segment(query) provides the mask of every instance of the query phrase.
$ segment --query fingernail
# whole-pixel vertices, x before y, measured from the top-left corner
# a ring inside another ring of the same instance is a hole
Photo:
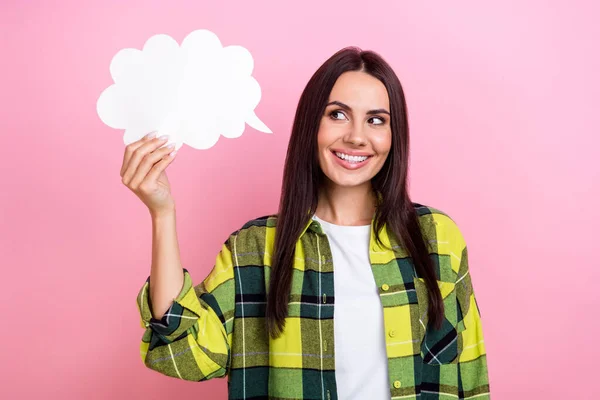
[[[164,136],[160,136],[159,139],[162,140],[166,140],[170,137],[167,135],[162,135]]]
[[[168,155],[173,157],[177,154],[177,150],[176,150],[172,152]]]
[[[166,147],[171,149],[175,148],[176,144],[175,146],[175,143],[172,143],[167,146]]]
[[[148,139],[154,138],[156,135],[156,131],[151,131],[153,132],[148,133],[145,137]]]

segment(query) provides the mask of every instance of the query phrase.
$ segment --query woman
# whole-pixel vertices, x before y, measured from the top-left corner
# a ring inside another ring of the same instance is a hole
[[[153,253],[151,273],[138,294],[137,302],[145,331],[141,344],[141,356],[146,366],[168,376],[197,381],[228,375],[229,399],[391,399],[489,398],[487,367],[479,314],[469,274],[466,244],[456,224],[441,210],[411,202],[407,188],[409,141],[406,107],[401,84],[389,65],[375,53],[347,47],[329,58],[310,79],[299,101],[285,163],[281,201],[278,214],[251,220],[226,240],[208,277],[195,287],[188,271],[181,266],[175,227],[175,208],[165,171],[175,156],[163,145],[168,139],[147,137],[127,147],[121,174],[124,182],[149,208],[153,222]]]

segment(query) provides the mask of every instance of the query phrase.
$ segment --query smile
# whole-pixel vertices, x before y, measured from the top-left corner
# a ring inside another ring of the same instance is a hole
[[[350,155],[340,152],[330,152],[339,165],[347,169],[354,170],[360,168],[368,163],[368,162],[372,157],[371,155],[367,156],[368,155],[360,156],[354,156]]]

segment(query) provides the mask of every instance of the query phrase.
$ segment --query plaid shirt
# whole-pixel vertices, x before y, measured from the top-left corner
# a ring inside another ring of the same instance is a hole
[[[181,291],[160,321],[152,317],[149,296],[149,276],[139,292],[137,302],[144,331],[140,346],[141,358],[146,366],[165,375],[196,382],[227,375],[229,399],[336,399],[334,327],[334,267],[327,237],[317,221],[310,220],[296,245],[288,316],[283,334],[277,339],[270,339],[265,328],[265,307],[277,216],[267,216],[250,221],[228,238],[218,255],[213,269],[202,283],[194,287],[189,272],[184,268],[184,283]],[[417,276],[411,258],[384,226],[380,234],[383,245],[391,246],[391,250],[378,246],[371,228],[369,255],[383,310],[389,381],[392,399],[489,399],[488,373],[479,310],[474,295],[468,267],[467,247],[460,230],[450,217],[442,211],[415,203],[423,235],[430,245],[430,254],[436,266],[445,309],[445,318],[441,330],[435,330],[428,323],[428,298],[424,280]]]

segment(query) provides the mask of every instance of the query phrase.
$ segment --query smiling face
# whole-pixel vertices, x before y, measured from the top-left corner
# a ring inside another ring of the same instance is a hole
[[[353,71],[342,73],[332,88],[327,106],[321,120],[318,135],[318,152],[320,168],[331,184],[346,187],[369,185],[371,180],[381,169],[390,151],[392,138],[389,111],[389,98],[385,86],[376,78],[364,72]]]

